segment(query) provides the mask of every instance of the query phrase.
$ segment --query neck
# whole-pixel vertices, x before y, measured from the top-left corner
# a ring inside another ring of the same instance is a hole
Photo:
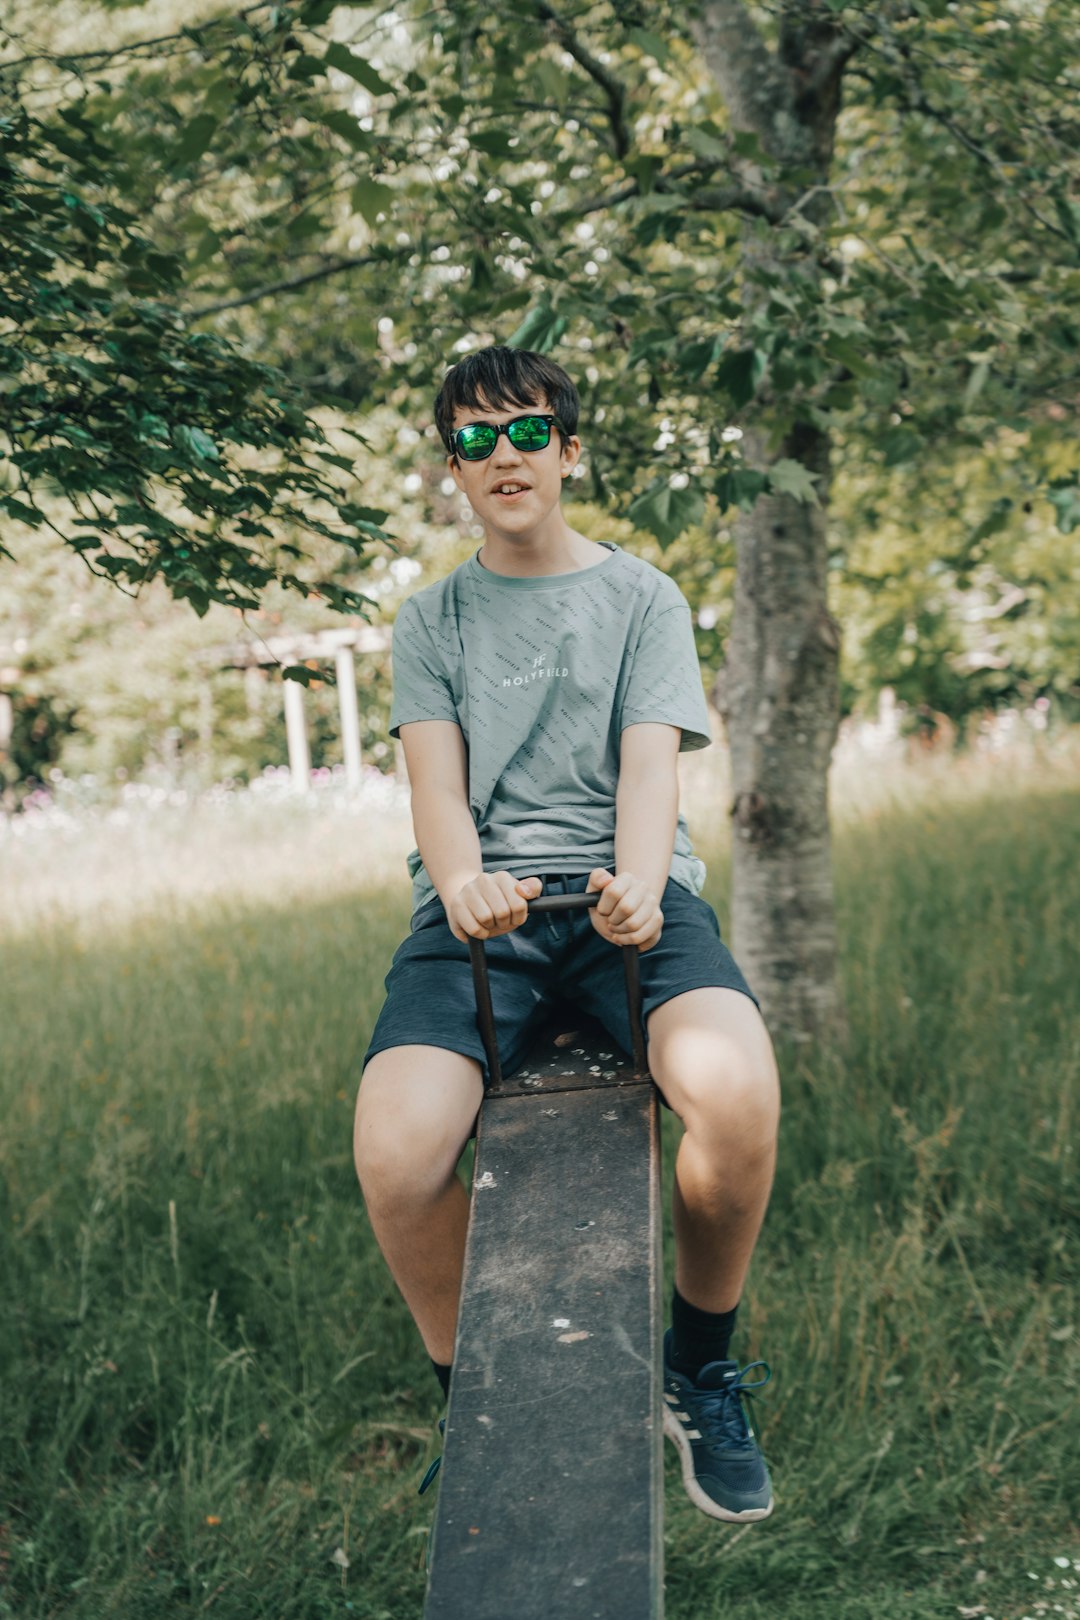
[[[558,518],[557,526],[542,525],[539,529],[518,534],[496,531],[486,527],[483,545],[477,556],[479,563],[491,572],[513,577],[538,577],[576,572],[594,566],[606,552],[584,536],[568,527],[559,512],[551,515]]]

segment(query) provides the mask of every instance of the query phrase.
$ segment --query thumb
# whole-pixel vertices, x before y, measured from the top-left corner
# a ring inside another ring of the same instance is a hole
[[[537,877],[530,877],[519,881],[518,886],[520,890],[527,891],[527,897],[537,897],[543,888],[542,880]]]

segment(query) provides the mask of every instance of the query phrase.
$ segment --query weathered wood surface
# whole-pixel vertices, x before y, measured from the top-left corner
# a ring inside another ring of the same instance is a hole
[[[599,1022],[570,1003],[554,1003],[529,1044],[525,1064],[505,1075],[500,1064],[483,945],[470,942],[480,1030],[489,1062],[489,1083],[478,1121],[468,1237],[424,1620],[661,1620],[663,1609],[662,1438],[659,1368],[661,1257],[659,1097],[647,1071],[637,947],[623,947],[633,1057],[626,1055]],[[595,893],[543,896],[530,903],[530,912],[595,906]]]
[[[574,1046],[559,1055],[560,1074],[549,1074],[546,1048],[483,1103],[478,1132],[464,1281],[430,1564],[425,1620],[657,1620],[663,1611],[662,1460],[659,1362],[661,1251],[658,1103],[652,1081],[632,1078],[633,1063],[578,1015]]]

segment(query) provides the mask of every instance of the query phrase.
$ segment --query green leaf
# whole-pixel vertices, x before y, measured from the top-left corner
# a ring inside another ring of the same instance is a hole
[[[1080,248],[1080,202],[1067,196],[1060,188],[1053,195],[1054,206],[1063,229],[1076,247]]]
[[[1057,527],[1062,534],[1068,534],[1080,525],[1080,484],[1070,479],[1055,480],[1048,490],[1047,498],[1054,507],[1057,517]]]
[[[884,465],[889,466],[900,465],[916,458],[924,444],[922,438],[913,428],[899,424],[884,434],[880,442],[884,453]]]
[[[394,93],[394,87],[363,59],[357,56],[342,43],[334,42],[327,46],[323,59],[332,67],[346,74],[374,96],[380,96]]]
[[[206,151],[218,126],[219,118],[211,113],[200,113],[190,120],[185,127],[179,142],[171,154],[174,164],[183,167],[195,162]]]
[[[632,153],[624,159],[623,166],[627,173],[636,179],[642,196],[651,193],[654,176],[663,169],[663,159],[660,155],[651,153]]]
[[[689,526],[700,519],[704,509],[704,494],[699,485],[692,482],[682,488],[673,488],[668,478],[656,482],[631,502],[629,516],[632,522],[652,533],[664,548],[674,541]]]
[[[774,492],[792,496],[801,503],[819,506],[820,502],[814,486],[814,480],[818,475],[810,473],[801,463],[789,458],[780,458],[769,468],[769,484]]]
[[[667,63],[670,58],[670,52],[665,42],[656,34],[644,28],[637,27],[627,30],[627,41],[634,45],[645,55],[651,57],[661,64]]]
[[[374,143],[372,133],[362,129],[356,117],[349,112],[339,109],[332,109],[321,113],[321,121],[325,126],[344,139],[357,150],[369,151]]]
[[[717,381],[722,390],[727,392],[736,408],[747,405],[753,397],[765,371],[768,359],[765,353],[752,347],[725,350],[717,369]]]
[[[721,512],[725,512],[731,505],[737,505],[741,510],[751,511],[760,495],[768,486],[768,480],[764,473],[752,468],[732,468],[716,481],[715,492]]]
[[[680,376],[696,379],[701,377],[715,358],[721,341],[718,336],[686,343],[676,354],[676,369]]]
[[[310,80],[323,76],[324,72],[324,65],[323,60],[306,53],[301,53],[293,58],[286,76],[290,80]]]
[[[188,262],[188,269],[194,269],[200,266],[218,250],[222,240],[218,233],[211,228],[207,228],[197,243]]]
[[[512,156],[514,149],[510,145],[511,134],[507,131],[496,129],[471,131],[467,134],[470,146],[489,155],[503,157]]]
[[[964,393],[962,407],[963,411],[968,412],[985,385],[989,372],[989,365],[987,361],[980,359],[974,363]]]
[[[726,161],[730,155],[729,147],[725,141],[701,127],[689,127],[684,134],[684,141],[696,155],[708,161]]]
[[[283,668],[281,674],[283,679],[295,681],[305,687],[309,687],[314,673],[302,665],[291,665]]]
[[[202,429],[181,424],[173,428],[172,435],[173,443],[179,448],[186,450],[200,460],[218,461],[219,457],[218,449],[213,440]]]
[[[768,155],[761,147],[759,136],[755,132],[748,130],[740,130],[733,133],[732,142],[736,152],[741,156],[764,163],[768,161]]]
[[[555,315],[548,304],[543,303],[530,310],[516,330],[506,341],[508,347],[531,350],[540,353],[549,352],[561,338],[568,325],[567,318]]]
[[[379,211],[388,213],[395,194],[392,188],[380,182],[366,178],[355,182],[350,193],[353,207],[361,214],[370,226],[375,227]]]
[[[35,509],[30,507],[12,495],[1,495],[0,500],[0,507],[10,516],[32,527],[40,526],[43,520],[43,515]]]

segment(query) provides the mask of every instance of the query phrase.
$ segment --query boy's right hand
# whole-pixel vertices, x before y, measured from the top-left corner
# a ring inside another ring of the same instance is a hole
[[[447,911],[448,923],[453,936],[465,944],[470,936],[483,940],[513,931],[525,921],[528,915],[527,901],[537,898],[544,887],[539,877],[516,879],[508,871],[482,873],[467,883],[451,901]]]

